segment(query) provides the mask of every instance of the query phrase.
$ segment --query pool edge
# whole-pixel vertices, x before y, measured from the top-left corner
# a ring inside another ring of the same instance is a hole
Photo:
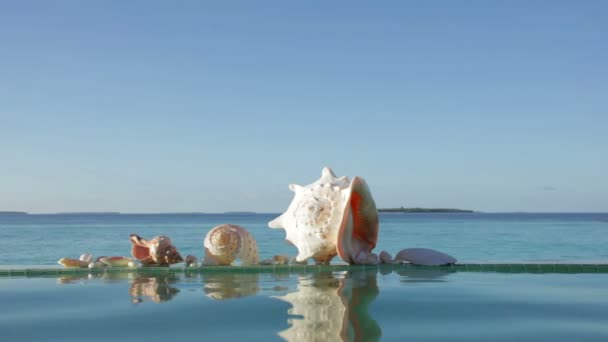
[[[440,270],[446,272],[483,272],[506,273],[608,273],[608,264],[601,263],[595,264],[577,264],[559,263],[555,264],[539,263],[469,263],[441,266],[423,266],[407,264],[393,265],[290,265],[246,266],[214,266],[192,267],[148,267],[126,268],[96,268],[92,269],[84,268],[27,267],[10,269],[0,269],[0,278],[27,277],[41,277],[71,275],[115,273],[132,273],[146,275],[209,273],[235,273],[239,274],[254,273],[305,273],[371,270],[377,269],[381,273],[408,270]]]

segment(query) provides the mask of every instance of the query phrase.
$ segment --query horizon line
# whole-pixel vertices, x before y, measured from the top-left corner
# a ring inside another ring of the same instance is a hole
[[[0,216],[7,215],[106,215],[110,216],[115,215],[199,215],[222,215],[231,214],[236,215],[241,214],[245,215],[252,214],[281,214],[283,211],[270,211],[266,212],[246,211],[247,210],[239,211],[207,212],[197,211],[155,212],[130,212],[108,211],[103,211],[51,212],[36,212],[16,211],[11,210],[7,211],[0,211]],[[608,214],[608,211],[523,211],[519,210],[511,211],[484,211],[472,210],[469,212],[464,211],[462,212],[378,212],[384,214]],[[423,209],[435,209],[433,208],[420,208]],[[385,208],[377,208],[380,210]]]

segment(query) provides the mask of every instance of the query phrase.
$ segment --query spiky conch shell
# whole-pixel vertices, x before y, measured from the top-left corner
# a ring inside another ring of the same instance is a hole
[[[228,224],[224,224],[215,227],[209,231],[204,240],[203,244],[205,251],[205,256],[203,262],[204,265],[231,265],[235,260],[240,259],[243,265],[249,265],[258,264],[259,258],[256,239],[246,230],[238,225]]]
[[[359,177],[355,177],[352,182],[346,177],[336,177],[331,168],[324,168],[320,179],[310,185],[302,186],[293,184],[288,187],[296,194],[285,213],[269,223],[270,228],[284,228],[286,232],[286,239],[296,246],[298,250],[297,261],[303,261],[311,257],[319,264],[329,263],[334,256],[339,255],[342,259],[350,264],[359,263],[377,263],[377,257],[370,252],[375,246],[378,233],[378,219],[375,204],[365,181]]]

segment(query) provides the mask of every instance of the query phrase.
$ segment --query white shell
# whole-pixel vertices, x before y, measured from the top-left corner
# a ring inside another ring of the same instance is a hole
[[[436,266],[453,264],[457,262],[457,260],[451,256],[442,252],[431,249],[425,248],[410,248],[408,249],[404,249],[398,252],[395,257],[394,262],[397,263],[409,262],[416,265],[429,266]]]
[[[107,257],[103,256],[105,257],[100,257],[98,261],[108,267],[129,267],[129,264],[134,264],[133,259],[125,257]]]
[[[347,192],[350,182],[347,177],[336,177],[330,168],[324,168],[320,179],[313,183],[306,186],[292,184],[288,187],[294,192],[294,197],[286,212],[269,223],[269,228],[284,228],[286,232],[286,239],[296,246],[298,250],[296,260],[300,262],[312,257],[319,263],[327,263],[337,254],[336,245],[339,229],[346,203]]]
[[[240,259],[243,265],[252,265],[257,264],[259,259],[256,240],[248,231],[238,225],[224,224],[215,227],[209,231],[204,240],[205,258],[204,256],[203,265],[231,265],[235,260]]]
[[[83,253],[79,258],[79,260],[85,262],[89,263],[92,262],[93,257],[92,255],[88,253]]]
[[[377,210],[364,180],[359,177],[355,177],[352,182],[346,177],[337,177],[330,168],[325,167],[322,172],[321,178],[315,182],[306,186],[302,186],[293,184],[288,187],[295,193],[294,197],[286,212],[269,223],[269,228],[284,228],[286,232],[286,239],[296,246],[298,250],[296,260],[300,262],[312,257],[319,264],[329,263],[333,257],[339,254],[342,259],[350,264],[378,264],[378,257],[370,252],[375,246],[378,229]]]

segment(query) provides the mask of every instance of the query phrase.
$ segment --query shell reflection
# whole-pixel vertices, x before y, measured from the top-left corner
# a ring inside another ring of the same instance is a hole
[[[160,276],[148,277],[138,276],[132,279],[131,285],[129,289],[129,294],[131,297],[133,303],[140,303],[146,300],[146,299],[156,303],[166,302],[174,298],[180,291],[177,287],[172,286],[179,278],[169,275],[165,276]]]
[[[288,310],[288,323],[292,326],[277,334],[288,341],[321,341],[352,340],[371,341],[380,340],[381,330],[378,324],[369,314],[369,306],[377,296],[379,292],[376,280],[377,269],[366,271],[357,271],[345,273],[327,272],[309,274],[298,278],[297,291],[276,298],[291,304],[292,308]]]
[[[239,298],[254,295],[260,291],[258,274],[231,274],[219,273],[217,274],[203,274],[203,290],[207,297],[217,300],[221,300]]]

